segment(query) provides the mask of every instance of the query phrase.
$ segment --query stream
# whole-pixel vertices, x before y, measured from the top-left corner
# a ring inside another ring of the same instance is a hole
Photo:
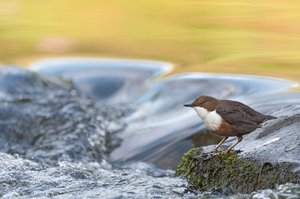
[[[12,67],[3,67],[0,71],[0,115],[1,121],[0,152],[0,195],[4,198],[41,198],[45,197],[62,198],[201,198],[229,198],[219,193],[207,193],[192,191],[184,179],[174,177],[174,171],[183,154],[195,146],[203,146],[217,143],[221,139],[208,132],[194,112],[182,106],[200,95],[210,95],[218,98],[238,100],[247,104],[263,113],[269,113],[289,105],[300,105],[300,93],[291,91],[299,86],[294,82],[281,79],[251,76],[220,74],[193,73],[168,75],[172,70],[172,65],[164,62],[137,60],[77,58],[59,58],[38,61],[31,64],[28,70]],[[276,190],[262,190],[249,195],[237,194],[233,198],[300,197],[300,186],[296,184],[279,185]]]

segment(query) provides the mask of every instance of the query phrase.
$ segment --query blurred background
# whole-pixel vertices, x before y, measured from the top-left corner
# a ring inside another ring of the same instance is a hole
[[[37,59],[47,57],[72,56],[84,56],[130,58],[152,59],[172,62],[176,67],[173,73],[196,71],[203,72],[234,73],[262,75],[286,78],[298,81],[300,76],[300,2],[295,0],[278,1],[274,0],[187,0],[90,0],[86,1],[80,0],[0,0],[0,64],[16,64],[25,66]]]

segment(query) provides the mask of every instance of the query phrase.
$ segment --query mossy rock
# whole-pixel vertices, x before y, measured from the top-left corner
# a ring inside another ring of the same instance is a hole
[[[285,163],[272,164],[268,162],[260,163],[239,156],[237,152],[233,152],[228,154],[223,152],[219,152],[215,154],[203,154],[201,148],[194,148],[185,154],[178,166],[176,172],[177,175],[186,177],[188,181],[196,190],[207,191],[217,191],[229,194],[234,193],[248,193],[256,190],[268,188],[274,188],[278,184],[289,182],[300,183],[299,176],[293,172],[293,165]]]

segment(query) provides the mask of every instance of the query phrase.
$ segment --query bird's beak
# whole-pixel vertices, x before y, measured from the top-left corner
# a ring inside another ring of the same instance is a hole
[[[186,104],[182,106],[189,107],[193,107],[193,105],[191,104]]]

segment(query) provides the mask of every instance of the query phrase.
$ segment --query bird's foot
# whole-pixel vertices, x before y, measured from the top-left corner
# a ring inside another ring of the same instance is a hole
[[[241,153],[243,151],[241,150],[226,150],[223,152],[229,154],[232,153]]]
[[[218,151],[213,150],[215,151],[205,152],[206,153],[202,152],[202,153],[198,155],[193,157],[193,159],[200,159],[207,160],[211,158],[212,157],[217,154]]]
[[[211,158],[216,155],[221,151],[216,150],[214,150],[209,152],[203,153],[199,154],[201,155],[196,156],[196,158],[200,158],[204,160],[204,161],[207,160],[211,159]]]
[[[228,150],[222,151],[214,150],[209,152],[199,154],[199,155],[193,157],[192,159],[195,160],[195,161],[200,159],[204,161],[210,160],[210,159],[219,154],[231,154],[243,152],[240,150]]]
[[[211,153],[218,153],[220,151],[217,149],[213,149],[215,150],[211,151]]]
[[[193,159],[197,160],[199,159],[203,159],[204,161],[208,160],[217,155],[221,153],[230,154],[243,152],[240,150],[226,150],[224,151],[214,150],[209,152],[199,154],[199,155],[193,157]]]
[[[209,155],[204,158],[203,157],[203,161],[206,161],[210,159],[214,156],[216,155],[211,153]]]

